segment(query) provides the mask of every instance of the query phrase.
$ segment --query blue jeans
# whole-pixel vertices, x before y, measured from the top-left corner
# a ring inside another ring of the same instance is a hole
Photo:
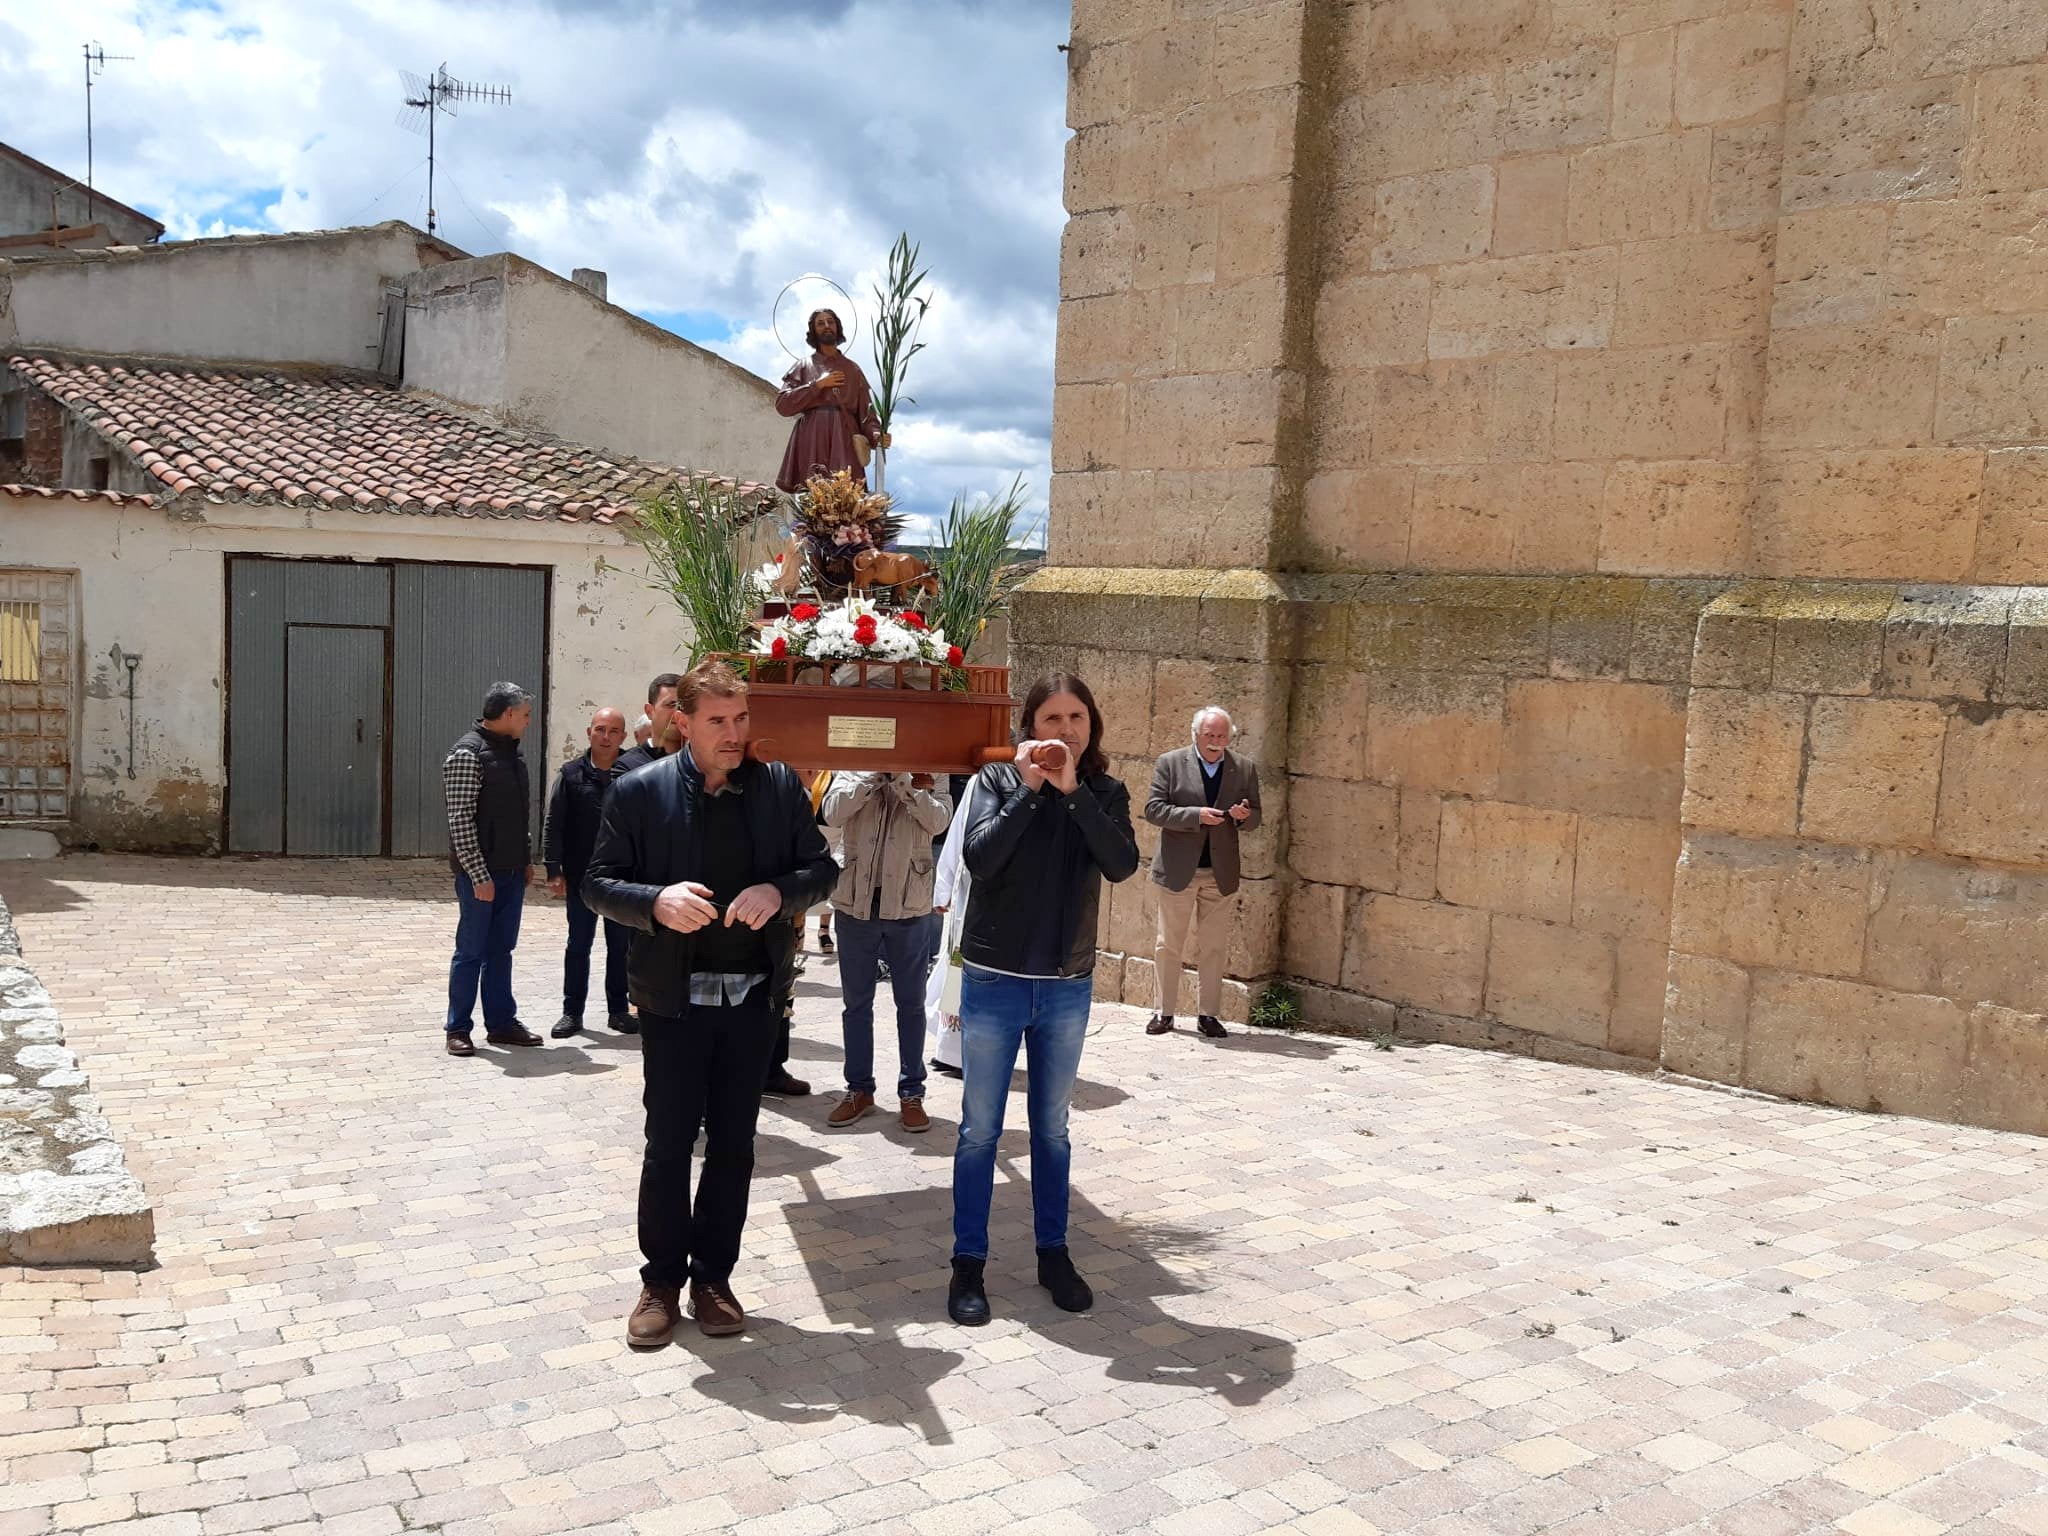
[[[566,898],[568,939],[564,955],[564,1014],[580,1020],[584,1012],[588,988],[591,954],[600,918],[583,902],[579,889],[580,879],[569,879]],[[606,955],[604,983],[607,1011],[611,1016],[628,1012],[627,964],[631,930],[608,920],[603,922]]]
[[[525,891],[525,871],[513,870],[492,873],[494,897],[489,903],[477,899],[469,875],[457,871],[455,879],[459,916],[449,983],[449,1004],[445,1025],[448,1033],[470,1034],[473,1030],[473,1015],[480,984],[486,1033],[506,1031],[518,1022],[511,984],[513,951],[519,935]]]
[[[964,967],[961,1005],[963,1076],[961,1123],[956,1144],[953,1178],[955,1257],[986,1258],[996,1156],[1013,1071],[1021,1042],[1027,1057],[1027,1093],[1035,1244],[1042,1250],[1066,1245],[1071,1157],[1067,1115],[1085,1041],[1093,978],[1031,979],[1000,975],[969,965]]]
[[[928,917],[893,920],[866,920],[835,913],[838,934],[846,1083],[849,1090],[873,1094],[877,1088],[874,1073],[874,1000],[878,978],[878,962],[887,958],[895,1007],[899,1054],[899,1098],[921,1098],[927,1078],[923,1052],[926,1023],[924,1002],[934,937]]]

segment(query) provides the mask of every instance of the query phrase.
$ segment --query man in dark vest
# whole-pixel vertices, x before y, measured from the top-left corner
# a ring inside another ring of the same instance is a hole
[[[763,1082],[777,1039],[773,1005],[788,990],[796,949],[795,920],[832,889],[838,875],[802,783],[786,764],[749,760],[747,686],[727,665],[707,660],[683,676],[676,713],[683,749],[617,781],[609,790],[584,888],[585,901],[602,916],[632,928],[628,986],[641,1018],[646,1143],[637,1206],[643,1287],[626,1325],[630,1345],[647,1350],[668,1345],[681,1315],[680,1289],[687,1283],[699,1331],[714,1336],[744,1332],[747,1319],[729,1285],[741,1249]],[[706,1141],[693,1201],[691,1187],[692,1150],[701,1129]]]
[[[568,937],[563,960],[564,999],[562,1016],[550,1031],[552,1038],[564,1038],[582,1032],[593,945],[600,919],[582,902],[581,885],[595,844],[604,797],[618,776],[625,725],[623,713],[611,707],[596,710],[587,731],[589,750],[562,765],[544,819],[543,849],[550,893],[567,901]],[[616,923],[604,922],[604,990],[609,1028],[621,1033],[639,1032],[628,1008],[626,973],[629,932]]]
[[[531,719],[531,696],[515,684],[500,681],[488,689],[479,721],[454,743],[443,765],[443,783],[459,915],[445,1026],[447,1052],[454,1056],[473,1056],[473,1014],[480,982],[487,1042],[533,1047],[542,1041],[518,1020],[511,984],[512,954],[517,942],[530,859],[529,779],[519,742]]]

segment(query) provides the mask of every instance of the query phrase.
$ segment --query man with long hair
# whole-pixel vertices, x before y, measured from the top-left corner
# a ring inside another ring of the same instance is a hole
[[[1036,682],[1023,704],[1021,742],[1012,762],[982,769],[964,841],[964,862],[972,881],[961,937],[962,1112],[954,1162],[954,1245],[948,1311],[955,1323],[984,1324],[991,1316],[984,1285],[995,1162],[1014,1065],[1021,1045],[1027,1061],[1032,1194],[1039,1283],[1065,1311],[1086,1311],[1094,1298],[1067,1251],[1071,1150],[1066,1126],[1090,1011],[1102,882],[1129,879],[1140,863],[1125,785],[1107,771],[1101,714],[1088,687],[1072,674],[1056,673]]]
[[[772,1010],[792,982],[796,917],[830,892],[838,876],[801,781],[787,765],[749,760],[747,686],[726,664],[706,660],[681,677],[672,723],[681,735],[681,749],[615,782],[606,797],[597,844],[584,885],[585,901],[601,915],[633,929],[628,984],[642,1024],[646,1145],[638,1200],[643,1289],[627,1321],[629,1344],[653,1350],[668,1344],[681,1317],[680,1290],[687,1281],[699,1331],[714,1336],[743,1332],[747,1320],[730,1287],[747,1208],[762,1087],[778,1032]],[[693,1204],[690,1186],[692,1149],[701,1129],[707,1140]]]
[[[870,387],[859,365],[841,351],[846,335],[836,312],[825,307],[810,313],[805,341],[813,350],[811,358],[794,365],[785,375],[775,408],[782,417],[796,417],[776,482],[779,489],[793,495],[814,475],[830,476],[844,468],[864,491],[866,457],[855,438],[862,438],[868,450],[891,446],[872,403]]]

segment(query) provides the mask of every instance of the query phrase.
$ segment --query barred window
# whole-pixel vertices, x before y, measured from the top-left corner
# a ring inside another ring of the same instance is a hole
[[[35,601],[9,600],[0,602],[0,682],[38,684],[41,678],[41,604]]]
[[[15,821],[51,822],[68,819],[72,812],[78,677],[77,582],[72,572],[0,567],[0,823]]]

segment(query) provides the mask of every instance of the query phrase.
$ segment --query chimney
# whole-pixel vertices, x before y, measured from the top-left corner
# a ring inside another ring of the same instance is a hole
[[[602,301],[608,301],[608,279],[606,271],[579,266],[572,271],[571,280],[577,285],[585,289]]]

